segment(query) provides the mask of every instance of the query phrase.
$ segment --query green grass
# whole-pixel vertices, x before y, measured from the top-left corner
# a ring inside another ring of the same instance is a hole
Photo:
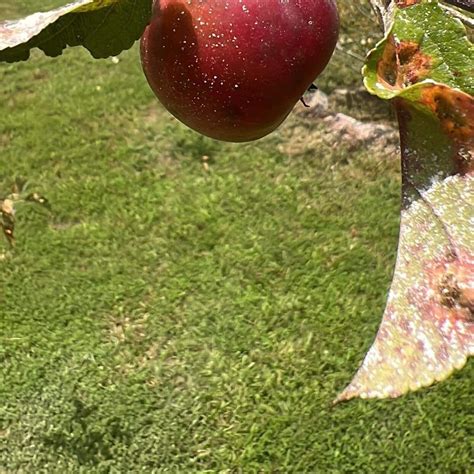
[[[130,472],[459,473],[472,472],[474,411],[472,386],[473,362],[446,382],[394,401],[355,401],[334,407],[330,403],[350,379],[372,341],[382,313],[394,263],[398,230],[399,198],[398,164],[362,151],[350,153],[323,144],[310,155],[290,157],[276,151],[284,135],[281,131],[257,143],[242,145],[223,144],[198,136],[169,117],[155,102],[140,71],[136,48],[122,55],[120,64],[93,60],[82,50],[71,50],[55,61],[36,53],[28,64],[0,65],[0,185],[5,192],[16,175],[29,179],[31,190],[44,193],[52,204],[52,212],[26,206],[18,209],[17,247],[0,262],[0,473]],[[1,11],[19,12],[14,1],[1,3]],[[203,169],[202,155],[210,156],[210,172]]]

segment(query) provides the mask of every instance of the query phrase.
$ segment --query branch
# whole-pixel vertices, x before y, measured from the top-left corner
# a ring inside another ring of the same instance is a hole
[[[345,50],[339,43],[336,45],[336,49],[341,52],[363,63],[365,62],[365,58],[350,50]]]
[[[467,11],[471,13],[474,13],[474,4],[472,0],[442,0],[446,3],[450,4],[463,10]]]

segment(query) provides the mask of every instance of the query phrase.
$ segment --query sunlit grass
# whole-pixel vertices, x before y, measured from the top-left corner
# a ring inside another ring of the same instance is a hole
[[[0,472],[437,472],[469,472],[473,455],[470,441],[473,423],[472,363],[447,382],[396,401],[356,402],[334,407],[330,403],[350,379],[372,341],[382,313],[394,263],[398,230],[399,196],[398,164],[361,150],[352,153],[323,144],[310,156],[289,157],[277,151],[281,132],[254,144],[228,145],[203,138],[181,126],[157,105],[142,76],[135,49],[122,55],[120,63],[93,60],[82,50],[73,50],[53,61],[35,53],[30,63],[0,66],[0,190],[7,191],[15,176],[27,178],[31,189],[47,196],[53,210],[22,206],[17,215],[17,246],[11,251],[4,244],[0,266]],[[209,170],[203,165],[202,156],[208,156]]]

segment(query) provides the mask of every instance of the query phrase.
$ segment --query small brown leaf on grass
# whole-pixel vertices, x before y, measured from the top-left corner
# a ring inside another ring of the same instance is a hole
[[[25,201],[30,202],[41,205],[42,206],[48,209],[52,209],[51,208],[49,201],[43,196],[37,193],[32,193],[27,196],[26,195]]]
[[[0,210],[1,212],[1,226],[3,230],[5,236],[10,244],[10,245],[14,245],[14,231],[15,225],[14,212],[15,212],[13,200],[7,198],[2,201]]]
[[[15,229],[15,210],[18,205],[27,202],[37,204],[49,210],[51,210],[48,200],[43,196],[37,193],[31,193],[25,196],[26,189],[28,184],[26,180],[17,177],[11,187],[11,193],[1,201],[0,199],[0,226],[6,238],[10,245],[14,245],[15,241],[14,233]]]

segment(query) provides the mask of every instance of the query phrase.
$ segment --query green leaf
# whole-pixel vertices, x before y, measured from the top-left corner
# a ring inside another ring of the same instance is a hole
[[[355,397],[376,398],[395,397],[442,380],[464,365],[468,356],[474,354],[474,154],[474,50],[461,23],[445,14],[436,2],[425,1],[418,4],[396,10],[393,26],[384,39],[369,56],[364,72],[367,89],[382,98],[392,100],[397,111],[400,128],[402,158],[403,202],[399,248],[395,273],[382,323],[374,343],[350,385],[339,395],[337,402]]]
[[[32,48],[40,48],[46,55],[54,57],[60,55],[67,46],[83,46],[88,49],[95,58],[103,58],[119,54],[123,50],[129,49],[142,34],[151,16],[152,0],[80,0],[48,12],[34,14],[22,19],[0,23],[0,61],[13,62],[28,59]]]

